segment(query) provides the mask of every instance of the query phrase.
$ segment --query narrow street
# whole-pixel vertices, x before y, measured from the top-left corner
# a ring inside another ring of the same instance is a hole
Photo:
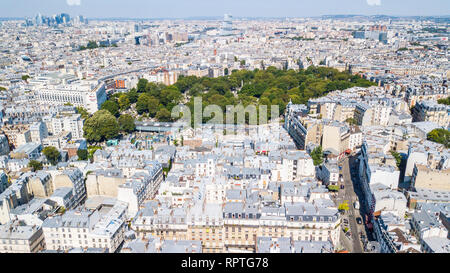
[[[359,232],[358,225],[356,221],[356,217],[361,217],[358,210],[354,210],[354,202],[358,200],[355,192],[351,174],[349,163],[349,159],[345,158],[343,161],[342,172],[344,184],[344,188],[343,201],[348,200],[349,209],[346,213],[347,218],[349,222],[350,229],[352,241],[352,253],[363,253],[363,246],[362,248]]]
[[[359,162],[357,159],[357,156],[353,156],[349,158],[348,162],[349,166],[353,166],[350,170],[351,178],[352,183],[354,192],[357,196],[359,200],[360,205],[359,214],[362,215],[361,217],[364,223],[365,221],[365,216],[369,210],[368,211],[367,204],[364,194],[360,185],[360,177],[358,168]],[[366,225],[363,225],[364,229],[362,231],[363,233],[366,237],[368,241],[372,241],[376,239],[373,236],[371,231],[369,231]]]

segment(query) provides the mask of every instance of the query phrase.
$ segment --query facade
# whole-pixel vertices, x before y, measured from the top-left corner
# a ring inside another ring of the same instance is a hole
[[[37,226],[23,226],[16,222],[12,222],[4,225],[0,225],[0,253],[36,253],[44,249],[45,249],[45,243],[42,228]]]
[[[106,88],[105,83],[90,82],[83,85],[64,84],[60,85],[39,85],[35,87],[37,102],[42,104],[57,105],[63,105],[70,102],[72,105],[85,107],[89,113],[93,113],[100,109],[101,105],[106,101]]]
[[[8,178],[6,174],[2,171],[0,171],[0,194],[6,190],[9,186]]]
[[[10,151],[10,149],[8,139],[6,135],[0,135],[0,155],[8,155]]]
[[[109,208],[108,212],[104,213],[101,208],[93,211],[81,210],[71,210],[62,215],[47,218],[43,223],[42,228],[45,239],[47,250],[68,250],[74,248],[101,248],[106,250],[111,253],[116,251],[122,243],[124,239],[125,222],[124,222],[127,206],[121,202],[117,202],[113,207]]]
[[[35,143],[41,144],[43,139],[47,137],[48,135],[48,130],[46,124],[43,122],[37,122],[35,123],[34,123],[30,126],[31,140],[34,144]]]
[[[65,116],[67,115],[60,116],[56,116],[51,119],[51,129],[52,127],[51,133],[54,135],[58,135],[62,133],[63,132],[70,132],[74,140],[83,138],[83,126],[84,122],[81,118],[81,114],[75,114],[77,115]]]
[[[419,164],[415,164],[411,180],[411,187],[416,188],[434,190],[446,191],[450,191],[450,169],[433,169],[428,166]]]
[[[428,121],[433,122],[440,126],[444,128],[448,128],[450,124],[450,106],[442,105],[437,103],[433,101],[422,101],[417,103],[416,104],[412,111],[413,121],[416,122]]]
[[[38,171],[35,176],[31,177],[29,181],[29,187],[30,185],[31,192],[34,197],[43,198],[49,197],[53,194],[54,190],[53,187],[52,178],[50,174],[43,171]]]
[[[82,203],[86,198],[86,188],[83,174],[77,167],[72,169],[67,169],[59,173],[56,173],[53,177],[53,187],[55,190],[59,188],[65,187],[69,187],[73,189],[73,193],[75,200],[75,206]]]
[[[340,216],[336,209],[329,209],[319,208],[307,203],[290,204],[280,207],[268,207],[246,204],[242,202],[226,202],[223,207],[223,213],[219,212],[222,206],[207,204],[205,208],[199,208],[198,212],[187,213],[180,209],[168,210],[163,208],[159,208],[157,204],[151,205],[142,210],[132,224],[132,228],[137,232],[138,236],[150,234],[171,240],[202,240],[203,252],[220,252],[251,253],[256,250],[258,237],[269,236],[273,238],[288,237],[299,240],[330,243],[335,246],[339,240]]]
[[[9,126],[4,126],[2,129],[4,134],[7,138],[10,145],[14,148],[16,148],[24,144],[31,142],[31,132],[28,125],[7,125]]]
[[[133,217],[138,211],[143,202],[154,198],[156,194],[163,179],[162,167],[160,164],[156,163],[153,168],[149,167],[148,172],[140,172],[136,173],[123,184],[119,185],[117,191],[117,199],[124,202],[128,204],[128,216]]]

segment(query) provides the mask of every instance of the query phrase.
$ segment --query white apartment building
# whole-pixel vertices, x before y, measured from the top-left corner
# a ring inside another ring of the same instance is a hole
[[[314,177],[315,173],[315,170],[312,158],[304,151],[296,151],[282,156],[282,162],[281,166],[272,172],[272,181],[291,181],[298,180],[304,177]]]
[[[103,206],[93,212],[86,210],[71,210],[62,215],[47,218],[43,223],[42,228],[45,239],[47,250],[68,250],[74,248],[101,248],[106,249],[111,253],[116,251],[124,239],[125,221],[125,217],[127,209],[127,205],[122,202],[116,202],[114,206],[105,213],[103,213]]]
[[[42,228],[38,226],[34,226],[20,225],[16,222],[11,222],[5,225],[0,225],[0,253],[37,253],[45,248],[45,243]]]
[[[41,144],[43,139],[47,137],[48,135],[48,130],[46,124],[43,122],[35,122],[37,123],[33,123],[30,127],[31,141],[35,143]]]
[[[81,118],[81,117],[80,113],[75,115],[69,116],[57,116],[52,118],[51,121],[52,134],[54,135],[58,135],[64,131],[66,132],[70,132],[72,135],[72,139],[78,139],[83,138],[83,126],[84,122]]]
[[[90,81],[91,82],[55,85],[45,84],[38,85],[34,87],[36,99],[38,103],[50,105],[63,105],[70,102],[72,105],[84,107],[89,113],[93,113],[100,109],[101,105],[106,101],[106,86],[104,82]]]
[[[128,217],[133,217],[139,211],[140,207],[144,201],[151,199],[155,197],[159,189],[159,187],[163,179],[162,168],[161,164],[157,164],[152,168],[147,171],[149,172],[142,172],[136,173],[129,179],[125,183],[118,186],[117,195],[117,199],[124,202],[128,204]]]

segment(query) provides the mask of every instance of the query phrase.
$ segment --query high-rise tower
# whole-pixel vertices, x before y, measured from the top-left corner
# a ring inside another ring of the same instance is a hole
[[[224,18],[222,25],[221,35],[224,36],[232,35],[233,34],[232,21],[232,15],[228,14],[226,14],[225,13]]]

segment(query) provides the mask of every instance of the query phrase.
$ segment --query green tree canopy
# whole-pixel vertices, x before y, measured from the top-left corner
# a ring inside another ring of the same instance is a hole
[[[120,130],[120,131],[124,132],[129,133],[133,132],[135,129],[136,128],[134,119],[131,115],[127,114],[126,114],[119,116],[118,122]]]
[[[121,94],[118,99],[118,102],[120,110],[125,110],[129,109],[130,105],[130,101],[128,95],[126,94]]]
[[[40,170],[44,169],[43,168],[43,164],[40,162],[35,160],[31,160],[30,162],[29,160],[28,167],[32,168],[33,173],[34,172]]]
[[[56,165],[60,159],[61,154],[60,153],[58,149],[52,146],[46,146],[42,151],[42,152],[50,163],[53,165]]]
[[[350,124],[351,125],[357,125],[357,120],[354,118],[350,118],[346,119],[346,122]]]
[[[311,156],[313,160],[314,165],[317,166],[322,164],[323,162],[323,153],[322,148],[321,146],[317,146],[311,153]]]
[[[84,161],[88,159],[88,151],[85,149],[81,149],[77,151],[77,155],[79,160]]]
[[[394,157],[396,161],[396,165],[399,169],[402,161],[402,156],[397,152],[392,150],[391,152],[390,152],[393,157]]]
[[[146,93],[142,93],[139,97],[136,104],[136,110],[138,114],[142,114],[148,112],[149,100],[150,102],[151,96]]]
[[[450,131],[445,129],[440,129],[435,129],[428,133],[427,138],[429,140],[438,143],[443,144],[446,148],[450,148]]]
[[[114,100],[108,100],[102,104],[101,108],[102,110],[106,110],[110,112],[113,116],[119,116],[120,112],[119,111],[119,104]]]
[[[450,105],[450,97],[445,98],[441,99],[440,99],[437,101],[439,104]]]
[[[141,93],[146,91],[146,87],[148,83],[148,80],[144,78],[140,78],[142,79],[139,79],[137,86],[137,92]]]
[[[135,88],[133,88],[127,93],[126,93],[128,97],[128,99],[131,104],[136,103],[139,96],[138,92],[137,91]]]
[[[156,117],[159,121],[165,122],[169,122],[172,121],[171,114],[166,108],[162,108],[157,112]]]
[[[160,103],[158,99],[152,96],[150,96],[147,101],[147,109],[151,117],[155,117],[157,112],[158,112]]]
[[[82,119],[87,119],[89,116],[89,114],[86,109],[80,106],[81,107],[76,107],[77,113],[79,113],[80,114]]]
[[[117,137],[119,132],[119,127],[118,123],[116,119],[109,111],[105,110],[100,110],[95,113],[91,117],[86,120],[83,128],[84,132],[84,137],[90,142],[99,142]]]

